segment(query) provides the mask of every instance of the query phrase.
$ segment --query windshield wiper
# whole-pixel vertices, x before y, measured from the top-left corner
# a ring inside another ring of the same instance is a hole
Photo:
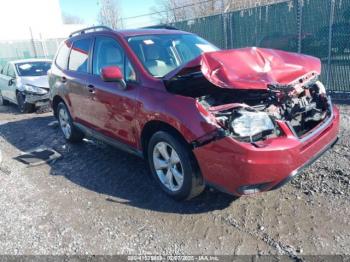
[[[195,71],[197,72],[193,72],[179,76],[178,77],[178,78],[182,79],[184,78],[189,79],[196,78],[204,76],[203,75],[201,71]]]

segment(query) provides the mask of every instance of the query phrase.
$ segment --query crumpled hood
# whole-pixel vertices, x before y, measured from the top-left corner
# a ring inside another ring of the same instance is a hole
[[[42,76],[38,76],[24,77],[20,77],[20,83],[23,84],[27,84],[39,87],[45,88],[49,88],[48,77],[49,76],[46,75]]]
[[[166,76],[168,81],[190,71],[190,68],[194,69],[199,67],[206,79],[217,87],[235,89],[267,89],[269,85],[277,84],[286,85],[307,74],[313,71],[320,75],[321,71],[321,63],[319,59],[314,57],[299,54],[276,50],[252,47],[253,48],[246,48],[230,50],[226,50],[204,53],[199,57],[178,69],[172,72]]]

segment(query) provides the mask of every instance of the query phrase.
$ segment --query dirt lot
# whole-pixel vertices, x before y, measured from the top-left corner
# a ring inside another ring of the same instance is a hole
[[[339,143],[294,181],[281,189],[252,197],[244,197],[237,199],[221,193],[209,190],[194,200],[181,203],[172,201],[163,194],[149,176],[145,162],[135,157],[100,143],[88,140],[78,145],[66,144],[57,126],[48,126],[54,119],[51,113],[20,115],[14,106],[0,107],[0,145],[3,159],[0,170],[0,254],[199,254],[282,254],[294,257],[313,254],[350,254],[350,107],[342,106],[342,125]],[[63,158],[53,163],[29,168],[13,159],[21,152],[41,145],[52,147],[62,154]]]

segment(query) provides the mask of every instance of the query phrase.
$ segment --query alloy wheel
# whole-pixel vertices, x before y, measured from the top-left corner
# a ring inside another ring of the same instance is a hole
[[[61,129],[64,135],[67,139],[69,139],[71,135],[71,126],[68,113],[64,108],[60,108],[58,116],[59,116],[59,121]]]
[[[184,182],[184,173],[183,166],[177,152],[175,150],[172,146],[165,142],[159,142],[154,146],[153,153],[153,161],[155,170],[160,181],[167,189],[173,192],[178,191],[182,186]]]

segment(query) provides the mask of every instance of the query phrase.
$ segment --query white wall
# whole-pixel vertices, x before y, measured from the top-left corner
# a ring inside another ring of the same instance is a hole
[[[85,26],[82,25],[63,25],[59,0],[0,0],[0,6],[1,10],[0,15],[0,41],[7,40],[25,40],[30,39],[30,29],[31,27],[34,39],[62,38],[67,37],[71,31],[74,31]]]

